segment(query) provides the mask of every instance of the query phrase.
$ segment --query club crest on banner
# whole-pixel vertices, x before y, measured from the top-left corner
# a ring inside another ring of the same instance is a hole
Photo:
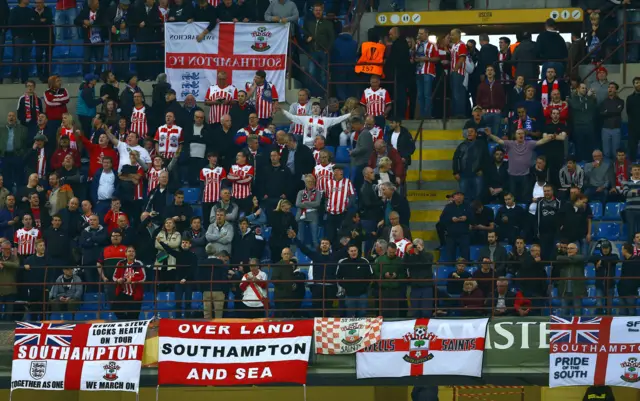
[[[33,379],[38,380],[42,379],[46,375],[47,365],[47,361],[32,361],[30,365],[30,375]]]
[[[103,366],[105,373],[103,377],[103,379],[107,380],[108,381],[114,381],[118,379],[118,375],[117,374],[118,370],[120,370],[120,366],[114,362],[112,361],[107,364]]]
[[[436,334],[428,332],[427,326],[421,325],[416,325],[413,332],[404,336],[404,341],[409,342],[409,353],[404,356],[403,360],[411,364],[417,365],[425,363],[434,358],[433,354],[429,352],[429,341],[437,339]]]
[[[272,34],[267,27],[261,26],[256,29],[251,35],[252,35],[254,39],[254,43],[251,47],[254,51],[261,52],[267,51],[271,48],[268,43],[268,39],[272,36]]]
[[[635,383],[640,381],[639,371],[640,367],[640,363],[636,357],[630,357],[627,361],[620,364],[623,369],[623,374],[620,378],[624,381],[630,383]]]

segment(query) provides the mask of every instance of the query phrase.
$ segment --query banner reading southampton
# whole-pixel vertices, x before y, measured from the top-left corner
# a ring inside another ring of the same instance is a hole
[[[203,385],[244,385],[274,383],[292,383],[305,384],[313,329],[313,320],[282,322],[273,322],[211,323],[164,319],[159,322],[159,341],[158,384]]]
[[[315,346],[317,354],[351,354],[370,346],[380,340],[382,321],[382,317],[374,318],[314,318],[314,324]]]
[[[356,354],[356,364],[357,378],[396,377],[430,375],[455,375],[481,377],[483,356],[488,319],[459,319],[454,320],[434,319],[418,319],[405,321],[383,322],[380,341]]]
[[[194,95],[198,101],[203,101],[209,86],[217,83],[217,71],[225,71],[227,75],[227,82],[240,89],[245,89],[246,85],[252,83],[256,70],[264,70],[267,75],[267,81],[274,85],[278,93],[285,93],[286,60],[288,48],[289,24],[220,23],[199,43],[195,38],[207,27],[207,23],[169,23],[165,24],[166,73],[169,81],[176,92],[178,100],[183,100],[189,94]]]
[[[78,324],[64,324],[33,322],[18,322],[15,332],[14,351],[11,376],[11,389],[54,390],[121,391],[138,392],[142,357],[147,330],[150,320],[112,323]]]
[[[549,383],[549,387],[604,385],[640,388],[640,317],[582,317],[564,318],[556,316],[551,316],[551,325]]]

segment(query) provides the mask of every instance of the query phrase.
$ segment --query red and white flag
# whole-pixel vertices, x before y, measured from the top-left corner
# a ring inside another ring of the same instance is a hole
[[[121,322],[85,324],[68,324],[36,322],[17,322],[11,376],[11,391],[18,389],[43,390],[122,391],[138,392],[141,366],[147,330],[150,320]]]
[[[358,379],[382,377],[397,377],[431,375],[481,376],[485,341],[488,319],[457,319],[453,320],[437,319],[423,319],[387,322],[383,322],[380,340],[374,344],[356,354],[356,370]]]
[[[183,100],[189,94],[194,95],[198,101],[204,101],[208,88],[216,84],[218,71],[225,71],[227,75],[227,82],[238,88],[244,88],[253,82],[256,71],[265,70],[267,81],[275,87],[277,93],[285,94],[286,59],[289,39],[289,24],[249,23],[218,23],[212,32],[208,33],[200,43],[195,38],[208,26],[207,22],[197,22],[189,23],[177,22],[165,24],[165,55],[166,66],[165,70],[168,80],[176,91],[178,100]]]
[[[374,344],[380,340],[381,330],[383,320],[382,316],[373,318],[315,318],[315,345],[317,354],[351,354],[366,348]]]
[[[618,386],[631,387],[640,389],[640,322],[637,317],[569,317],[551,316],[550,333],[549,387],[572,386]]]
[[[292,383],[305,384],[313,331],[313,320],[307,320],[284,322],[251,322],[233,323],[197,322],[186,320],[161,319],[159,326],[158,385],[171,385],[175,384],[196,386],[223,385],[247,385],[273,383]]]

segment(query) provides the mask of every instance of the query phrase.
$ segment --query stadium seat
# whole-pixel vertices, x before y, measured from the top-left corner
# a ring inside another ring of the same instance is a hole
[[[582,304],[583,308],[582,313],[585,316],[595,316],[597,311],[596,304],[597,303],[596,292],[595,286],[589,285],[587,288],[587,297],[582,298]]]
[[[591,209],[593,215],[593,219],[595,220],[599,220],[602,218],[603,214],[603,210],[602,203],[600,202],[589,202],[589,205]]]
[[[100,309],[104,309],[103,304],[103,298],[102,294],[98,293],[84,293],[83,296],[83,302],[79,309],[81,311],[94,311]]]
[[[194,291],[192,294],[191,310],[202,310],[203,308],[203,293],[199,291]]]
[[[611,241],[615,241],[619,239],[620,235],[620,225],[617,223],[600,223],[596,229],[595,235],[595,239],[607,239]]]
[[[481,246],[472,245],[470,248],[470,261],[479,261],[479,258]]]
[[[590,263],[585,266],[584,272],[586,279],[587,277],[586,284],[589,285],[595,285],[595,278],[596,276],[595,271],[595,266]]]
[[[435,270],[435,275],[436,285],[438,286],[442,286],[446,287],[448,277],[455,269],[454,267],[450,266],[437,266]]]
[[[488,204],[484,206],[491,209],[492,209],[494,213],[494,218],[496,217],[501,206],[502,205],[496,204]]]
[[[556,288],[552,288],[551,295],[551,306],[554,307],[560,307],[561,305],[561,301],[559,297],[558,296],[558,289]]]
[[[530,210],[529,209],[529,204],[524,203],[521,203],[517,205],[519,206],[525,210],[526,211]]]
[[[490,154],[493,154],[495,150],[499,145],[498,143],[494,142],[489,142],[488,145],[488,149]]]
[[[335,158],[335,162],[337,163],[348,164],[350,163],[350,155],[348,151],[349,147],[347,146],[338,146],[336,150]]]
[[[143,296],[143,300],[142,307],[143,310],[149,309],[153,309],[154,305],[154,293],[152,292],[145,292]]]
[[[506,244],[508,245],[504,245],[505,249],[508,252],[506,253],[510,253],[512,250],[512,245]]]
[[[185,203],[190,204],[192,204],[199,203],[201,195],[200,188],[193,188],[185,187],[187,188],[182,188],[182,189],[184,193],[184,199]]]
[[[466,266],[464,270],[472,275],[476,272],[478,268],[475,266]]]
[[[620,241],[624,241],[624,242],[628,241],[628,229],[626,224],[622,224],[621,230],[619,238]]]
[[[152,319],[154,318],[154,314],[153,311],[146,310],[148,311],[143,310],[140,312],[139,319],[140,320],[145,320]]]
[[[64,313],[59,313],[55,312],[57,313],[51,313],[49,317],[50,320],[58,320],[69,321],[74,320],[74,316],[73,313],[68,312]]]
[[[101,314],[101,319],[104,320],[110,321],[115,320],[117,320],[117,316],[112,312],[106,312]]]
[[[336,148],[333,146],[325,146],[325,150],[329,151],[330,153],[331,151],[331,155],[335,157]]]
[[[268,242],[270,238],[272,230],[272,228],[270,227],[265,227],[263,231],[263,233],[262,237],[264,238],[265,242]]]
[[[158,311],[157,315],[155,316],[158,318],[164,318],[171,319],[175,318],[175,312],[171,311]]]
[[[157,301],[157,310],[171,310],[175,309],[176,305],[175,298],[175,292],[159,292],[156,299]]]
[[[621,212],[625,209],[625,204],[621,202],[610,202],[605,205],[603,220],[612,220],[617,221],[621,220]]]
[[[193,215],[193,217],[200,217],[202,220],[203,218],[203,210],[201,205],[199,204],[194,204],[196,205],[192,205]]]
[[[75,320],[80,321],[96,320],[98,317],[97,313],[93,312],[79,312],[75,314]]]

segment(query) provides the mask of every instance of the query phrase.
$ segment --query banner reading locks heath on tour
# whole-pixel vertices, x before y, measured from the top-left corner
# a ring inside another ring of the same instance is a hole
[[[15,331],[14,351],[11,376],[11,389],[56,390],[117,391],[138,392],[142,357],[147,330],[150,320],[140,321],[86,324],[66,324],[35,322],[18,322]]]
[[[222,23],[218,23],[212,32],[208,33],[200,43],[195,38],[207,28],[207,23],[195,22],[193,23],[166,23],[165,28],[166,74],[180,101],[191,93],[199,101],[203,101],[209,86],[217,84],[217,71],[225,71],[227,75],[227,83],[243,90],[252,83],[256,71],[264,69],[268,82],[276,87],[277,93],[285,94],[286,59],[288,48],[289,24]]]
[[[282,322],[268,322],[216,323],[163,319],[159,322],[159,341],[158,384],[205,385],[244,385],[274,383],[305,383],[313,330],[313,320]]]

